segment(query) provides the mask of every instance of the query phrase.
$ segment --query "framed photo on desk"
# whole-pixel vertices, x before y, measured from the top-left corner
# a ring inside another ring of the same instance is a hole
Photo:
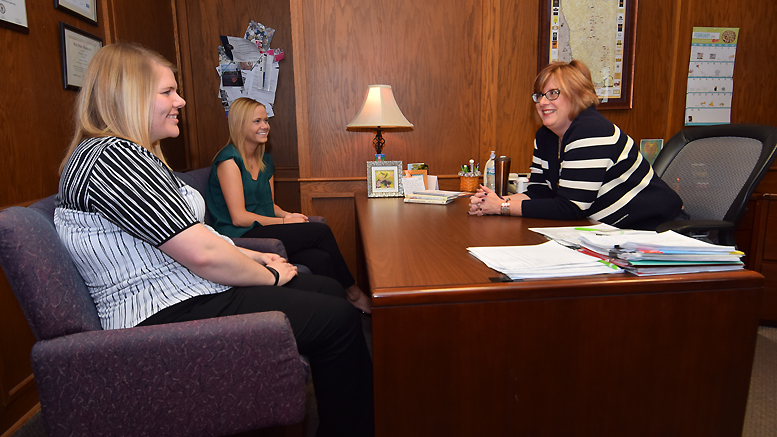
[[[556,61],[569,62],[576,59],[585,63],[590,70],[595,89],[600,101],[598,109],[630,109],[632,105],[636,33],[637,0],[616,0],[597,3],[597,7],[592,7],[591,2],[583,0],[540,0],[540,23],[538,71],[550,63]]]
[[[403,197],[402,180],[402,161],[367,161],[368,197]]]

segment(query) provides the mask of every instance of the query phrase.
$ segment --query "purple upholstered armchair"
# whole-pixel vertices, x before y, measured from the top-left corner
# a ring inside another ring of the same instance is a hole
[[[0,263],[37,340],[32,350],[31,361],[38,389],[47,436],[100,435],[134,436],[147,435],[184,436],[230,435],[269,426],[298,423],[304,419],[307,370],[298,353],[292,332],[284,313],[272,312],[210,319],[190,322],[102,331],[94,304],[83,281],[57,234],[53,224],[54,196],[26,208],[14,207],[0,211]]]

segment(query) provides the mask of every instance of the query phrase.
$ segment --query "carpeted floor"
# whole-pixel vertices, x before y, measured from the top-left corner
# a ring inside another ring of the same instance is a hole
[[[760,327],[750,387],[748,405],[742,437],[772,437],[777,436],[777,328]]]
[[[777,436],[777,328],[760,327],[758,337],[745,422],[742,437],[772,437]],[[21,428],[11,437],[46,437],[39,412],[37,413]],[[317,423],[317,416],[315,412],[315,399],[312,389],[312,384],[308,384],[308,402],[307,406],[308,416],[305,420],[304,426],[306,436],[314,436]],[[372,331],[371,320],[365,317],[363,323],[366,338],[371,352],[372,346],[371,338]]]

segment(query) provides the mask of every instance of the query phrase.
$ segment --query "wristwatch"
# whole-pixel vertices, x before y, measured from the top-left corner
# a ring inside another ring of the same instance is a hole
[[[510,216],[510,199],[508,198],[501,203],[501,215],[506,216]]]

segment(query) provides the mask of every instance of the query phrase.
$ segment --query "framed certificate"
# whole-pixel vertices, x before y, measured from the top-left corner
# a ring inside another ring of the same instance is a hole
[[[28,24],[26,10],[26,0],[0,0],[0,27],[3,27],[23,33],[29,34]]]
[[[82,86],[86,69],[89,63],[92,58],[102,46],[102,39],[60,21],[60,35],[62,66],[63,88],[71,90],[79,90]]]
[[[600,101],[598,109],[630,109],[632,105],[636,28],[637,0],[612,0],[598,2],[595,8],[589,0],[540,0],[541,21],[540,26],[538,71],[551,62],[557,61],[568,62],[576,59],[586,64],[590,70],[595,89]]]
[[[82,19],[96,26],[98,25],[97,4],[97,0],[54,0],[54,7],[67,13]]]

